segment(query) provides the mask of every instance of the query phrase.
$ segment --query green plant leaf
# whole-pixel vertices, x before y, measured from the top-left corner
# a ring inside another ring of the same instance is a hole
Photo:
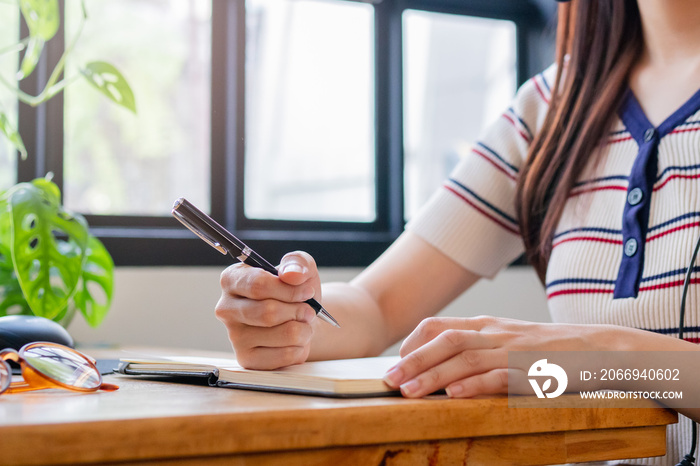
[[[14,268],[11,259],[11,255],[10,248],[4,244],[0,244],[0,316],[5,316],[9,314],[31,314],[31,311],[25,299],[18,280],[14,272]]]
[[[109,98],[116,103],[136,113],[136,106],[134,94],[124,76],[111,64],[104,62],[92,62],[87,64],[85,68],[81,70],[82,74],[92,85]]]
[[[104,246],[97,238],[90,236],[86,254],[86,260],[83,271],[82,280],[74,296],[75,307],[79,309],[90,326],[97,327],[105,317],[110,307],[113,295],[113,278],[114,264],[111,256]]]
[[[8,315],[12,310],[11,314],[32,314],[27,304],[18,281],[11,258],[10,241],[10,226],[11,218],[7,203],[5,199],[0,199],[0,316]]]
[[[68,212],[59,204],[58,188],[46,179],[39,179],[29,183],[19,183],[6,192],[11,214],[11,242],[10,246],[13,265],[26,300],[35,315],[53,319],[63,311],[74,292],[81,277],[89,235],[86,223],[82,216]]]
[[[69,301],[68,306],[56,316],[53,320],[58,323],[65,328],[71,323],[77,309],[76,308],[74,302]]]
[[[5,113],[0,112],[0,130],[6,137],[9,141],[21,154],[22,160],[26,160],[27,156],[27,152],[25,146],[21,137],[19,133],[16,128],[12,126],[7,117]]]
[[[29,30],[29,40],[27,46],[17,77],[18,80],[22,80],[31,74],[35,69],[44,48],[45,43],[53,38],[56,34],[60,25],[60,13],[58,0],[20,0],[20,10]]]
[[[20,10],[29,30],[30,36],[40,38],[44,41],[48,41],[55,36],[59,28],[60,20],[60,12],[58,0],[20,0]]]
[[[53,177],[53,173],[49,172],[46,177],[32,180],[31,184],[36,187],[43,191],[49,202],[57,205],[61,203],[61,194],[60,190],[56,184],[51,181]]]
[[[19,70],[16,77],[17,81],[21,81],[32,73],[38,63],[45,44],[45,41],[39,37],[35,36],[31,36]]]

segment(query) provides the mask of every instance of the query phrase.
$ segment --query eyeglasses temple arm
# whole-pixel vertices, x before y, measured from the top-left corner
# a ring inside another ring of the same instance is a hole
[[[0,351],[0,360],[7,361],[12,361],[18,363],[19,363],[20,359],[19,353],[13,349],[7,349]]]
[[[119,389],[119,386],[118,386],[114,384],[104,383],[102,383],[99,388],[99,390],[108,391],[115,391]]]
[[[9,387],[5,393],[17,393],[38,390],[49,388],[54,388],[53,385],[41,385],[31,384],[27,382],[23,381],[17,381],[11,383]]]

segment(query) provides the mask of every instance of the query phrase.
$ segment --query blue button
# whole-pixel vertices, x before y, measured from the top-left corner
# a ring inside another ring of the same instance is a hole
[[[644,196],[644,194],[641,188],[638,187],[633,189],[628,193],[628,195],[627,199],[629,204],[633,206],[639,204],[642,200]]]
[[[655,137],[656,133],[655,129],[654,128],[650,128],[646,130],[644,134],[644,141],[648,143],[649,142]]]
[[[632,238],[631,238],[626,241],[624,248],[624,254],[629,257],[630,257],[634,256],[637,251],[638,247],[638,243],[636,239]]]

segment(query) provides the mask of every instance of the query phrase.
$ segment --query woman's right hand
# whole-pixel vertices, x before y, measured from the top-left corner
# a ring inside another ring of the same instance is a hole
[[[314,298],[321,303],[321,283],[315,262],[309,254],[297,251],[284,256],[278,268],[279,275],[275,276],[266,271],[239,263],[229,267],[221,273],[222,294],[216,306],[216,316],[226,327],[239,363],[245,368],[269,370],[304,362],[309,355],[313,329],[312,323],[316,315],[313,309],[303,301]]]

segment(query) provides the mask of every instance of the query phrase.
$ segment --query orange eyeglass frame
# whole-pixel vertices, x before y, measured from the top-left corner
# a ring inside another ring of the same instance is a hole
[[[90,357],[73,349],[63,345],[47,342],[34,342],[23,346],[18,352],[13,349],[7,349],[0,351],[0,365],[4,366],[8,374],[9,383],[2,384],[2,377],[0,377],[0,394],[6,394],[45,389],[54,389],[58,388],[81,392],[92,392],[100,390],[109,391],[114,391],[118,389],[118,385],[104,383],[100,372],[95,365],[96,361]],[[64,383],[48,375],[31,365],[23,356],[26,351],[40,347],[50,347],[69,352],[85,361],[86,366],[94,372],[99,383],[92,387],[82,387]],[[22,381],[11,381],[12,377],[11,369],[7,361],[17,362],[21,366]],[[0,366],[0,371],[4,370]]]

